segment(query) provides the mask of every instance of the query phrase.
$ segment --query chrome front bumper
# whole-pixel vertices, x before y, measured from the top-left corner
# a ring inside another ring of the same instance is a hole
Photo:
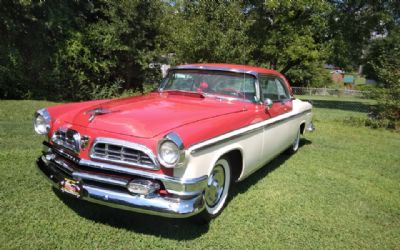
[[[85,200],[117,208],[148,214],[174,218],[183,218],[192,216],[202,211],[205,206],[203,196],[203,191],[206,185],[207,177],[195,179],[179,179],[157,174],[153,174],[143,171],[130,169],[132,173],[128,174],[124,172],[127,168],[114,165],[102,164],[96,162],[80,160],[75,163],[60,156],[59,153],[55,154],[56,149],[48,148],[44,155],[38,158],[37,165],[40,172],[52,183],[54,187],[62,191],[62,182],[67,179],[71,179],[79,183],[80,191],[79,198]],[[168,192],[167,195],[155,193],[147,195],[138,195],[127,192],[126,185],[130,178],[136,178],[151,178],[160,182]],[[106,173],[112,171],[123,174],[121,178]]]

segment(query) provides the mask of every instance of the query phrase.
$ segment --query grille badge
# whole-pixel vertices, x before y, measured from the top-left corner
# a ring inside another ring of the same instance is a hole
[[[81,149],[84,150],[86,149],[89,143],[90,138],[87,136],[85,135],[81,137],[80,144]]]

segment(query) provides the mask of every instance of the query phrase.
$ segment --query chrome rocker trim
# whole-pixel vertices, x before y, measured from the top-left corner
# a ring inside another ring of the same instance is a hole
[[[145,195],[139,195],[130,193],[125,189],[130,179],[116,177],[97,173],[92,173],[75,169],[70,165],[69,161],[51,152],[50,147],[46,153],[38,158],[37,163],[38,170],[52,183],[55,188],[61,190],[61,182],[67,178],[77,181],[81,190],[79,198],[88,201],[105,205],[111,207],[137,212],[141,213],[173,218],[184,218],[192,216],[202,211],[204,207],[203,191],[206,185],[207,178],[189,179],[181,179],[154,174],[147,173],[147,177],[153,177],[153,179],[163,182],[164,186],[175,187],[178,189],[176,193],[181,193],[184,195],[169,194],[171,195],[160,195],[156,193]],[[135,170],[135,174],[143,171]],[[87,160],[85,163],[92,162]],[[104,167],[100,169],[106,170]],[[179,190],[187,190],[182,192]],[[103,164],[105,165],[112,166],[108,164]]]

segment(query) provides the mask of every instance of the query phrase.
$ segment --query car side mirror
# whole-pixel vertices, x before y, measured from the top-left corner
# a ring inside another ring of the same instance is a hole
[[[264,101],[264,105],[268,111],[272,106],[273,104],[273,102],[270,98],[266,98]]]

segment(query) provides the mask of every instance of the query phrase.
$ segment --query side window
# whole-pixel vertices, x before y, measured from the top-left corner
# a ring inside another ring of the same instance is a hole
[[[278,101],[279,99],[278,90],[276,82],[274,78],[270,77],[262,77],[260,80],[261,87],[264,99],[264,100],[268,98],[272,100],[273,101]]]
[[[278,95],[280,100],[282,100],[289,99],[290,97],[289,92],[286,87],[282,81],[276,78],[275,80],[277,84]]]
[[[260,83],[264,99],[268,98],[272,100],[272,101],[276,101],[288,99],[290,98],[289,93],[286,87],[278,78],[272,77],[263,77],[260,79]]]

